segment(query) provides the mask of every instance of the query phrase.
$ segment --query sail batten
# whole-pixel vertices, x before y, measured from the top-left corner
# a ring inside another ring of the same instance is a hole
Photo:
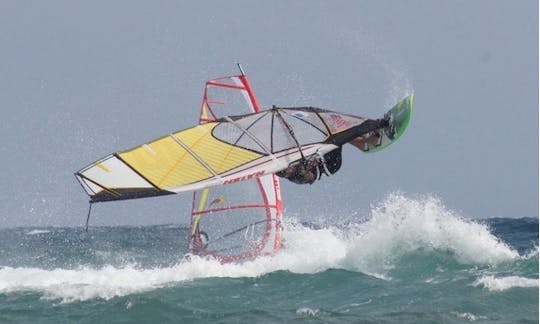
[[[211,173],[215,176],[219,176],[218,175],[214,169],[213,169],[184,143],[178,138],[173,134],[170,135],[171,139],[172,138],[193,157],[204,167]]]

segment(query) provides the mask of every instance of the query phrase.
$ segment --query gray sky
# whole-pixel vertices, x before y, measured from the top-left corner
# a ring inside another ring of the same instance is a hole
[[[344,165],[337,175],[308,187],[283,183],[286,213],[306,218],[362,214],[392,190],[399,190],[411,197],[435,194],[450,208],[469,218],[538,216],[538,0],[431,1],[209,1],[8,1],[0,1],[0,74],[1,144],[0,227],[22,226],[79,225],[86,219],[87,197],[72,175],[76,170],[112,152],[132,147],[167,133],[191,126],[197,119],[205,79],[237,73],[235,62],[242,62],[262,105],[312,105],[374,118],[379,117],[401,97],[414,89],[416,96],[414,115],[407,132],[397,143],[381,153],[366,155],[350,146],[344,150]],[[168,197],[95,205],[92,223],[96,225],[187,223],[191,194]]]

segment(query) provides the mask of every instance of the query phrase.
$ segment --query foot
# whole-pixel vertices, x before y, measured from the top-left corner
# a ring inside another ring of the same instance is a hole
[[[387,112],[384,116],[383,120],[387,123],[383,129],[384,132],[390,140],[393,140],[395,135],[395,128],[393,123],[393,119],[392,115]]]

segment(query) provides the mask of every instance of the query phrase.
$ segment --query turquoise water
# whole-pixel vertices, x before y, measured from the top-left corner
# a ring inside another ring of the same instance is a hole
[[[225,264],[195,256],[185,257],[187,229],[172,225],[141,227],[92,227],[87,234],[82,228],[20,228],[0,230],[0,322],[107,322],[134,322],[147,323],[153,321],[226,323],[251,322],[348,323],[352,322],[393,323],[443,322],[447,323],[478,322],[538,322],[538,218],[469,220],[461,218],[433,198],[410,199],[396,194],[377,206],[361,221],[344,224],[302,224],[289,219],[284,225],[284,247],[278,255],[234,264]]]

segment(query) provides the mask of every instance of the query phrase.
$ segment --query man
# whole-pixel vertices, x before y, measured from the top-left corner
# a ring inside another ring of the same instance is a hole
[[[366,151],[380,145],[382,140],[383,132],[386,132],[387,136],[393,138],[393,130],[388,127],[391,126],[388,116],[382,119],[372,120],[368,120],[360,125],[355,132],[343,135],[331,141],[332,144],[338,145],[338,148],[329,152],[322,156],[317,154],[292,163],[285,169],[276,173],[279,176],[287,179],[294,183],[301,184],[311,184],[322,177],[322,174],[329,176],[335,173],[340,169],[342,162],[342,145],[348,142],[360,149]]]
[[[283,177],[297,184],[311,184],[321,178],[322,174],[326,174],[328,176],[338,171],[341,166],[341,145],[340,147],[322,156],[315,154],[302,160],[293,162],[289,167],[276,173],[277,176]]]

